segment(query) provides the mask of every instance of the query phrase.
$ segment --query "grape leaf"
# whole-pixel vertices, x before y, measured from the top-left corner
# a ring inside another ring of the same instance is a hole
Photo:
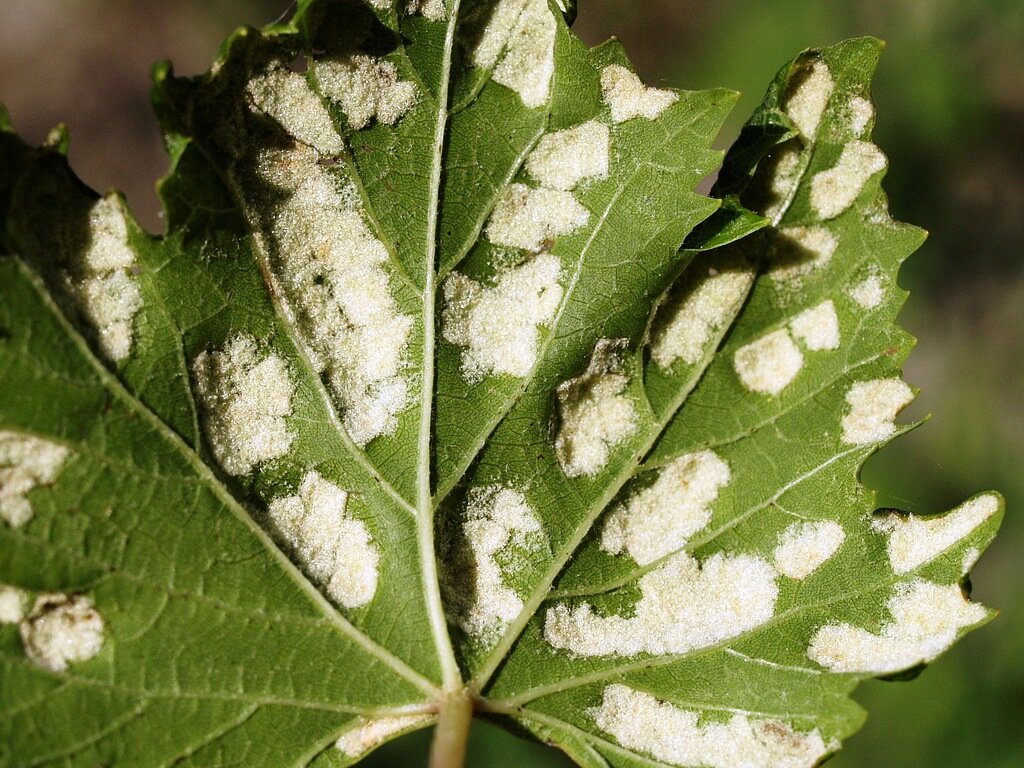
[[[568,28],[576,5],[533,0],[489,2],[305,0],[288,23],[235,32],[206,76],[177,79],[167,63],[154,68],[154,101],[173,163],[161,186],[167,234],[144,233],[117,194],[96,196],[67,167],[67,132],[57,128],[41,148],[29,147],[0,119],[0,354],[0,765],[349,765],[386,740],[445,718],[453,699],[521,734],[557,745],[582,765],[815,765],[859,726],[863,714],[847,696],[861,678],[915,671],[993,614],[965,597],[966,574],[999,525],[1002,500],[986,493],[935,519],[876,510],[856,474],[870,452],[905,429],[893,421],[913,393],[898,375],[911,341],[893,322],[903,299],[895,274],[922,235],[890,219],[880,183],[887,160],[869,139],[874,116],[867,89],[881,45],[867,38],[803,54],[781,71],[725,161],[710,199],[693,192],[719,161],[709,147],[735,97],[727,91],[685,92],[643,85],[615,41],[588,50]]]

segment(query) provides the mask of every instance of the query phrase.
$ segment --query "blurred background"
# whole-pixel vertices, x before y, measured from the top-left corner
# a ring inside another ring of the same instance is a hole
[[[874,139],[893,159],[886,183],[894,216],[928,229],[932,236],[901,272],[901,283],[913,293],[900,319],[920,341],[906,368],[906,379],[923,390],[908,417],[936,416],[874,457],[863,474],[866,483],[880,491],[880,503],[922,513],[946,510],[976,491],[997,488],[1007,496],[1008,512],[1002,533],[972,574],[977,598],[1004,611],[1000,619],[970,636],[911,684],[870,682],[855,696],[870,712],[868,724],[831,763],[836,768],[1019,768],[1024,765],[1024,366],[1024,5],[1020,0],[861,0],[856,3],[801,0],[754,2],[680,0],[581,0],[577,32],[590,44],[618,34],[646,81],[688,88],[727,86],[744,94],[719,142],[726,147],[778,68],[801,49],[869,33],[889,42],[874,85],[879,117]],[[169,57],[180,75],[205,71],[223,38],[239,23],[266,24],[289,10],[284,0],[178,0],[170,4],[138,0],[4,0],[0,9],[0,94],[20,134],[37,143],[61,120],[71,125],[71,164],[95,189],[122,188],[139,218],[154,232],[162,229],[153,184],[167,166],[157,126],[148,103],[150,64]],[[492,727],[478,726],[471,744],[470,766],[567,766],[552,750],[520,742]],[[368,766],[422,766],[429,734],[413,734],[376,752]]]

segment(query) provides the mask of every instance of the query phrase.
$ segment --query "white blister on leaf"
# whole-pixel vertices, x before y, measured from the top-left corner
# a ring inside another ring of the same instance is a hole
[[[80,595],[69,596],[58,592],[38,596],[30,613],[20,623],[20,633],[26,657],[37,665],[53,672],[64,672],[70,664],[89,660],[99,653],[103,645],[105,624],[90,598]]]
[[[66,447],[43,439],[15,432],[0,430],[0,519],[16,529],[32,519],[33,509],[26,495],[37,487],[49,485],[55,482],[70,452]]]

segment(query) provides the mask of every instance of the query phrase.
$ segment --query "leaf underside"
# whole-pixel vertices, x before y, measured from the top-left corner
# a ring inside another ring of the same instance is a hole
[[[913,395],[898,377],[912,341],[894,322],[905,295],[895,284],[900,263],[922,242],[922,232],[891,220],[880,184],[887,161],[869,140],[874,118],[868,91],[881,43],[867,38],[806,52],[782,69],[722,166],[711,199],[693,191],[721,160],[709,147],[735,98],[727,91],[681,92],[642,86],[616,42],[588,49],[569,30],[558,4],[537,1],[389,3],[301,2],[290,23],[233,34],[207,76],[177,79],[167,64],[154,69],[154,99],[173,164],[160,185],[168,232],[147,235],[115,194],[99,198],[70,173],[63,132],[33,149],[0,124],[0,337],[0,765],[347,765],[392,736],[432,723],[443,691],[469,685],[480,713],[522,735],[557,745],[583,766],[815,765],[859,727],[864,715],[848,696],[860,679],[917,669],[992,614],[965,597],[967,573],[1000,524],[1002,500],[982,494],[939,519],[877,511],[857,472],[870,453],[904,429],[892,420]]]

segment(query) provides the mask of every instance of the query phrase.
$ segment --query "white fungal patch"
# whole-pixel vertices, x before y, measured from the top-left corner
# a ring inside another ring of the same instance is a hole
[[[701,566],[693,557],[682,551],[642,577],[638,582],[642,594],[632,617],[598,615],[588,603],[573,608],[561,603],[547,611],[543,635],[552,646],[584,656],[632,656],[642,653],[657,655],[678,654],[710,646],[761,625],[772,618],[778,594],[775,569],[761,557],[715,554]]]
[[[508,46],[509,39],[528,0],[498,0],[493,7],[488,9],[491,13],[489,22],[482,32],[480,39],[473,53],[473,63],[477,66],[484,69],[493,69]]]
[[[862,135],[870,122],[874,117],[874,107],[870,101],[860,96],[855,96],[850,99],[848,106],[849,112],[849,124],[851,132],[858,137]]]
[[[777,720],[750,719],[745,715],[734,713],[727,722],[700,722],[700,713],[683,709],[659,700],[652,695],[621,684],[611,684],[604,689],[602,704],[592,712],[596,724],[625,748],[650,755],[661,762],[677,766],[701,766],[705,768],[810,768],[837,745],[826,745],[819,731],[799,732],[787,723]]]
[[[857,140],[845,144],[839,159],[833,168],[815,174],[811,182],[810,203],[822,219],[831,219],[846,211],[855,201],[870,178],[886,167],[886,157],[873,143]]]
[[[39,666],[54,672],[62,672],[72,663],[82,662],[95,657],[100,651],[104,641],[104,622],[90,598],[81,595],[71,596],[59,593],[43,594],[37,598],[31,612],[21,621],[19,629],[25,653],[29,660]]]
[[[829,67],[822,60],[815,60],[792,78],[790,90],[785,99],[784,111],[804,137],[813,140],[817,133],[819,125],[835,86]]]
[[[620,372],[619,354],[624,347],[626,340],[601,339],[595,346],[587,370],[583,375],[563,382],[557,389],[560,417],[560,426],[555,445],[556,456],[566,477],[595,476],[607,464],[612,449],[633,434],[637,426],[637,417],[634,403],[626,391],[629,381],[628,377]]]
[[[568,234],[586,225],[589,220],[589,211],[568,191],[540,188],[536,189],[517,183],[509,186],[498,201],[487,226],[486,233],[489,240],[495,244],[532,251],[540,251],[544,243],[561,235]]]
[[[364,522],[345,516],[348,494],[315,471],[307,473],[296,495],[273,500],[269,506],[269,520],[278,537],[288,544],[307,573],[338,603],[347,608],[358,608],[369,603],[376,592],[379,566],[379,552]]]
[[[717,499],[720,489],[729,483],[731,475],[728,465],[711,450],[681,456],[664,467],[653,484],[632,494],[626,502],[613,510],[605,522],[600,547],[611,555],[626,551],[639,565],[646,565],[682,548],[691,536],[704,528],[711,519],[710,505]]]
[[[772,244],[770,258],[777,262],[769,269],[769,274],[776,282],[797,284],[800,279],[827,266],[838,247],[838,241],[828,229],[818,226],[805,227],[799,226],[779,229],[777,240]]]
[[[913,400],[913,392],[905,382],[897,378],[857,382],[851,386],[846,395],[846,401],[851,407],[850,411],[842,420],[843,433],[842,438],[843,442],[854,445],[863,445],[881,441],[893,435],[896,431],[895,418],[899,411]]]
[[[305,75],[293,71],[281,65],[274,65],[264,72],[253,77],[246,86],[246,92],[252,109],[273,119],[291,136],[326,155],[338,155],[343,151],[344,145],[327,110],[319,97],[310,86]]]
[[[763,176],[767,183],[763,195],[764,199],[755,208],[763,215],[776,225],[787,209],[791,198],[799,183],[802,164],[801,150],[798,143],[793,141],[776,148],[765,162]]]
[[[883,284],[880,276],[876,274],[872,274],[862,281],[851,287],[848,292],[850,296],[858,305],[864,309],[874,309],[882,303],[885,294]]]
[[[328,169],[317,164],[314,153],[300,151],[264,152],[260,158],[258,172],[287,195],[274,207],[270,230],[276,245],[272,266],[278,276],[289,307],[294,312],[312,363],[326,380],[341,409],[345,427],[355,444],[362,446],[378,436],[392,434],[397,427],[397,415],[408,406],[410,399],[404,357],[415,319],[399,312],[387,274],[388,251],[367,225],[356,190],[341,185]]]
[[[650,348],[652,357],[659,367],[667,371],[680,359],[690,366],[697,363],[705,352],[715,333],[734,317],[753,283],[754,271],[748,268],[733,268],[721,269],[709,268],[707,275],[697,285],[680,296],[675,297],[660,311],[664,321],[655,332]]]
[[[347,757],[352,758],[363,755],[397,735],[424,725],[430,721],[431,715],[424,714],[384,718],[360,718],[335,741],[335,747]]]
[[[27,600],[26,592],[12,586],[0,584],[0,624],[12,624],[20,622],[24,617]]]
[[[605,124],[592,120],[575,127],[547,134],[538,143],[527,159],[526,168],[530,175],[543,187],[566,191],[571,190],[585,180],[606,178],[609,170],[610,144],[610,131]]]
[[[612,121],[616,124],[639,117],[654,121],[666,110],[678,101],[680,95],[673,91],[646,86],[637,75],[622,65],[608,65],[601,71],[601,82],[604,100],[611,110]]]
[[[873,526],[876,530],[889,532],[888,551],[890,562],[895,573],[900,574],[906,573],[934,559],[967,536],[998,511],[999,501],[994,495],[983,495],[966,502],[959,507],[941,516],[923,518],[915,515],[892,514],[875,520]]]
[[[445,340],[462,347],[462,372],[469,383],[476,383],[486,375],[508,375],[520,378],[526,377],[536,364],[539,327],[550,322],[558,308],[563,292],[558,280],[561,267],[558,257],[548,254],[542,254],[499,274],[493,287],[487,287],[459,273],[453,273],[444,284],[445,307],[442,314],[442,333]]]
[[[792,579],[801,580],[809,576],[836,553],[845,540],[845,531],[839,524],[832,521],[800,522],[793,524],[780,534],[774,553],[775,568],[779,573]]]
[[[815,351],[834,350],[839,348],[841,340],[839,321],[833,302],[828,299],[815,306],[801,313],[791,321],[790,326],[793,335],[805,345],[808,350]]]
[[[554,71],[554,49],[557,25],[546,0],[499,0],[473,54],[474,65],[486,69],[493,69],[492,80],[515,91],[527,108],[536,108],[545,104],[550,96],[550,84]]]
[[[249,336],[237,335],[221,351],[203,352],[196,358],[193,365],[198,396],[203,406],[207,436],[213,451],[225,471],[232,475],[248,475],[258,464],[286,455],[293,438],[284,420],[291,414],[291,400],[294,390],[285,361],[276,354],[262,354],[255,340]]]
[[[419,13],[428,20],[438,22],[447,20],[448,16],[448,10],[444,0],[409,0],[406,7],[408,13],[413,14]]]
[[[878,634],[847,624],[832,624],[820,628],[810,641],[807,654],[812,661],[834,672],[888,674],[931,661],[945,651],[955,641],[959,631],[984,620],[988,613],[983,606],[968,601],[957,583],[945,586],[921,580],[897,585],[887,607],[893,619],[884,625]]]
[[[775,396],[780,394],[795,378],[803,366],[804,361],[803,356],[785,328],[770,333],[738,349],[734,356],[734,366],[743,385],[751,391]]]
[[[962,574],[967,575],[977,562],[981,555],[981,551],[977,547],[973,547],[965,551],[962,562]]]
[[[393,0],[367,0],[368,3],[373,7],[379,10],[389,10],[392,6]]]
[[[12,527],[16,528],[28,522],[34,513],[26,495],[36,487],[49,485],[55,482],[70,452],[66,447],[38,438],[0,429],[0,518]]]
[[[312,68],[321,92],[340,106],[352,128],[357,130],[366,127],[375,117],[379,122],[394,126],[416,104],[418,97],[417,87],[413,82],[400,80],[397,69],[393,63],[363,54],[356,54],[340,58],[320,59],[313,62]]]

